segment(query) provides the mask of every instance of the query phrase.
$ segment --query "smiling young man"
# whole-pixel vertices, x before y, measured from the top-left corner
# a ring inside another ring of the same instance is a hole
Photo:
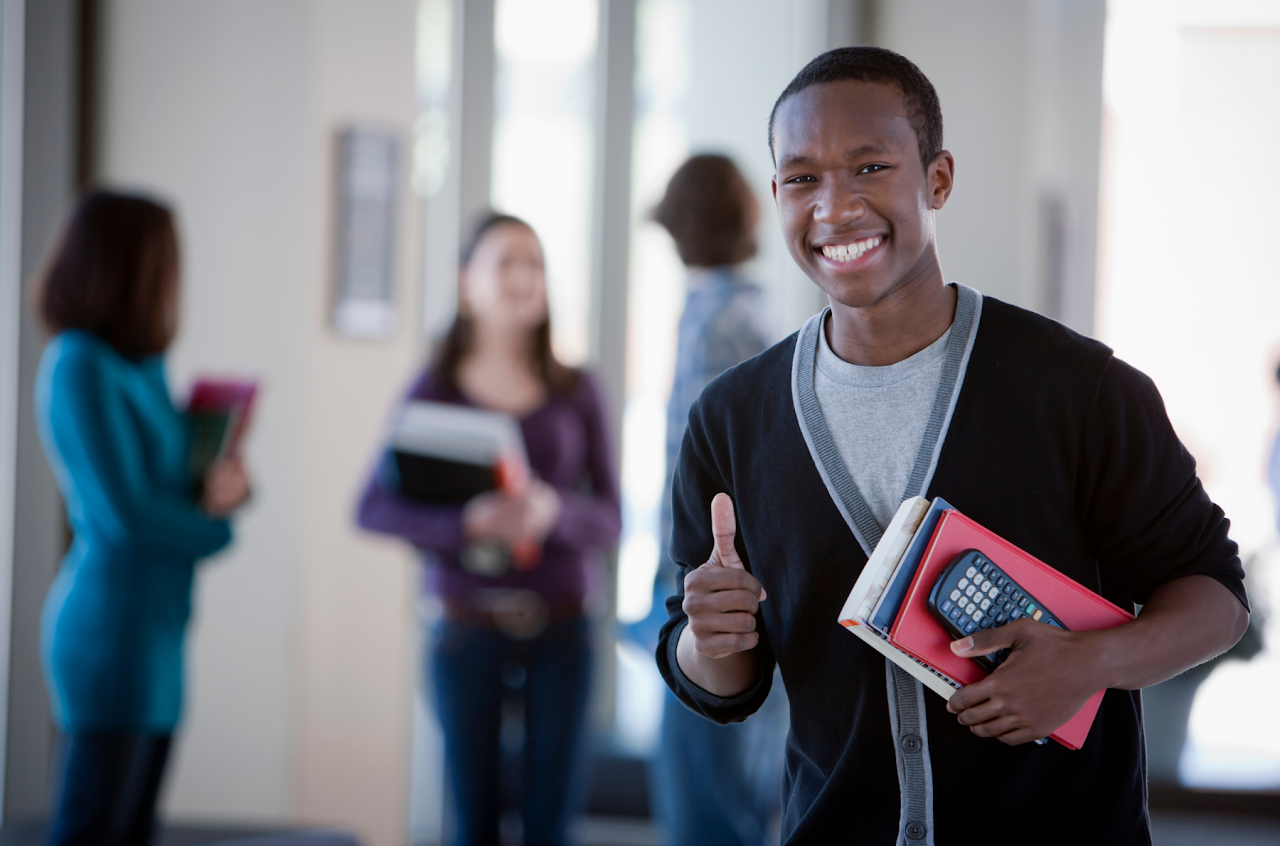
[[[1140,690],[1230,648],[1248,624],[1243,575],[1224,513],[1208,499],[1150,381],[1100,344],[1036,315],[944,280],[935,244],[935,216],[953,190],[954,158],[942,148],[942,116],[934,88],[913,63],[885,49],[837,49],[812,61],[781,94],[770,122],[776,204],[791,255],[828,297],[831,307],[790,338],[711,382],[691,411],[674,483],[672,554],[684,578],[658,647],[658,664],[671,689],[689,707],[720,723],[746,719],[767,696],[775,662],[787,686],[792,716],[784,783],[784,843],[969,844],[1015,835],[1038,843],[1149,844]],[[1067,632],[1020,620],[952,644],[962,656],[1012,648],[1002,668],[944,702],[837,625],[837,612],[898,503],[912,495],[942,496],[962,512],[1123,607],[1143,606],[1135,622],[1104,632]],[[1087,741],[1079,751],[1028,742],[1051,733],[1100,689],[1108,689]]]

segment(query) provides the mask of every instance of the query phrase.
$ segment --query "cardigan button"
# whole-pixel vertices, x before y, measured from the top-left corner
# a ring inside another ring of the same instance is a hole
[[[901,746],[903,750],[909,753],[916,753],[921,751],[922,747],[922,742],[920,737],[914,734],[910,734],[903,737],[901,741]]]
[[[916,822],[909,822],[906,827],[906,834],[908,839],[915,840],[921,840],[925,838],[926,832],[926,828],[923,824]]]

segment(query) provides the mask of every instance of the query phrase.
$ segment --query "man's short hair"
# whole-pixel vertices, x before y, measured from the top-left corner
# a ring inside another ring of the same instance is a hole
[[[916,134],[922,166],[926,166],[943,148],[943,122],[939,100],[934,86],[915,64],[901,55],[886,49],[866,45],[833,49],[813,59],[792,80],[776,101],[769,119],[769,148],[774,161],[774,122],[778,109],[786,99],[814,85],[849,80],[897,85],[903,95],[909,120]]]
[[[750,187],[733,161],[723,155],[702,154],[691,156],[673,175],[661,200],[651,213],[652,219],[664,227],[672,237],[685,266],[712,267],[738,264],[753,257],[757,250],[754,215],[751,206],[755,202]]]

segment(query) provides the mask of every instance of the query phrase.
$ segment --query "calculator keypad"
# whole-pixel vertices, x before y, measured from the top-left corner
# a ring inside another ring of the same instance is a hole
[[[936,609],[943,621],[953,630],[969,634],[979,630],[998,627],[1024,617],[1061,628],[1066,628],[1035,600],[1020,589],[1016,582],[985,556],[972,550],[962,555],[971,558],[965,570],[949,569],[944,575],[944,580],[954,581],[950,586],[938,585],[937,598],[944,601]],[[1005,660],[1008,649],[975,659],[987,669],[993,669]]]

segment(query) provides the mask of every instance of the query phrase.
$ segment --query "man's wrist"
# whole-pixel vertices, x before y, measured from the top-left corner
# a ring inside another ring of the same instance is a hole
[[[678,669],[687,680],[705,692],[717,697],[727,699],[738,696],[751,689],[758,680],[759,670],[753,649],[714,659],[697,651],[693,635],[687,623],[680,630],[675,656]]]

